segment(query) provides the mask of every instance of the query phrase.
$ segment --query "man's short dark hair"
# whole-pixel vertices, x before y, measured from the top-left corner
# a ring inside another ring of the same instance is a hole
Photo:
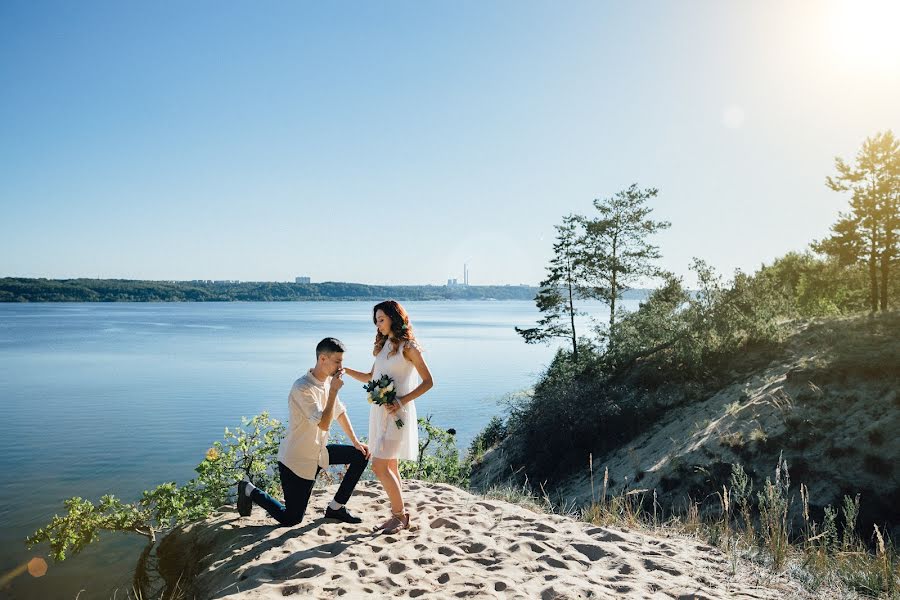
[[[345,352],[345,347],[341,341],[332,337],[328,337],[321,340],[316,347],[316,353],[317,359],[321,354],[328,353],[335,353],[339,352],[341,353]]]

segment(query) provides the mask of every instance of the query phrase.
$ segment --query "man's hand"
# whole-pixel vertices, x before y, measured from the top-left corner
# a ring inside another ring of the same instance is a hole
[[[329,389],[335,393],[341,389],[344,383],[342,379],[343,373],[343,369],[340,369],[332,376]]]
[[[371,457],[371,453],[367,445],[357,441],[352,445],[363,454],[366,459],[368,459]]]

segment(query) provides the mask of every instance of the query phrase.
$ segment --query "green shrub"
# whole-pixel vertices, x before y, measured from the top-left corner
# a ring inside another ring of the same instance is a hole
[[[498,416],[493,416],[486,426],[476,436],[470,444],[469,453],[470,458],[474,460],[478,459],[488,450],[496,445],[506,437],[508,432],[507,427],[502,418]]]
[[[471,463],[461,459],[456,444],[454,428],[445,430],[435,426],[431,422],[431,416],[418,419],[419,433],[419,448],[417,461],[400,461],[399,466],[400,473],[403,478],[410,478],[461,486],[468,485],[471,467]]]

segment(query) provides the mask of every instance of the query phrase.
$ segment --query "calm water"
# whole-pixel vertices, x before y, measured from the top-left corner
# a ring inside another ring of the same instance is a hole
[[[93,500],[108,492],[132,502],[143,491],[166,481],[186,482],[212,442],[221,438],[224,428],[265,410],[283,421],[287,415],[287,393],[293,381],[314,364],[314,346],[323,336],[336,336],[346,344],[345,365],[362,371],[371,367],[374,331],[368,302],[333,303],[109,304],[0,304],[0,416],[5,426],[0,441],[0,524],[0,577],[46,549],[26,550],[23,539],[63,509],[61,501],[75,494]],[[492,416],[503,412],[503,396],[530,387],[553,354],[555,347],[525,345],[512,327],[531,325],[538,315],[532,302],[406,302],[437,386],[416,402],[421,416],[431,414],[436,425],[456,428],[463,449]],[[110,598],[130,587],[131,570],[143,544],[142,537],[104,533],[102,540],[66,563],[52,564],[45,578],[18,577],[0,595],[11,598],[76,598]],[[358,436],[366,435],[368,408],[359,383],[348,380],[341,395]],[[600,317],[605,307],[595,304],[591,312]]]

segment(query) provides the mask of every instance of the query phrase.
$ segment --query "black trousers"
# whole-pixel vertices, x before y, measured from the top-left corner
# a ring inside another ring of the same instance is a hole
[[[299,524],[303,519],[314,484],[314,480],[304,479],[298,476],[279,461],[279,473],[285,500],[284,505],[262,490],[254,489],[250,496],[253,501],[264,509],[283,526],[293,526]],[[368,463],[364,454],[351,445],[327,445],[330,465],[345,464],[349,467],[333,500],[341,504],[347,503]],[[316,475],[322,470],[319,466]]]

